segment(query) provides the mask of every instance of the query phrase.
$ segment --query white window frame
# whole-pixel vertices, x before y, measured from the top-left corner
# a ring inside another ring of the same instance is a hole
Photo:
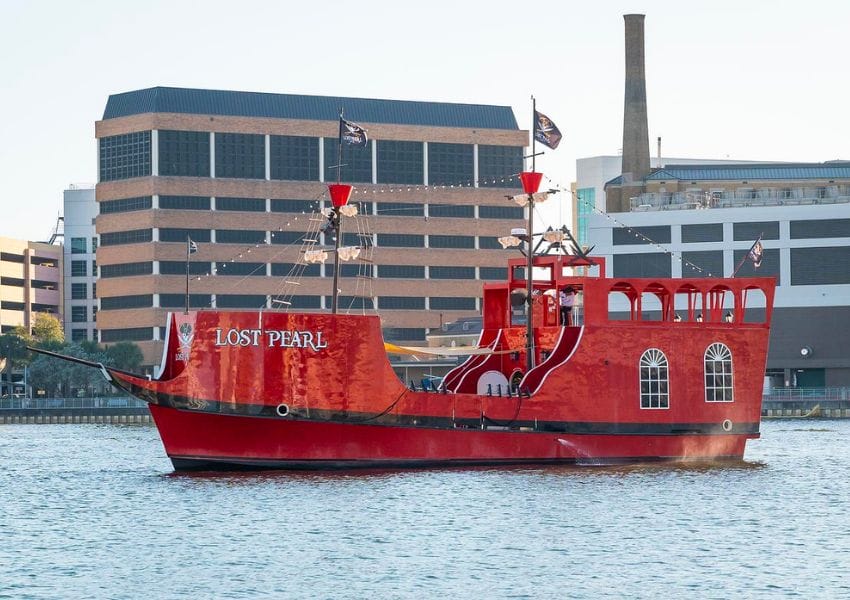
[[[657,348],[648,348],[640,357],[638,366],[639,370],[639,387],[640,409],[645,410],[669,410],[669,362],[664,352]],[[648,391],[644,391],[644,384],[647,384]],[[658,385],[653,392],[653,384]],[[658,405],[653,405],[653,400]]]
[[[733,359],[731,351],[728,346],[720,342],[714,342],[708,346],[704,354],[704,376],[705,402],[734,402],[734,386]],[[712,372],[709,374],[709,364],[712,364]],[[720,391],[720,399],[717,398]]]

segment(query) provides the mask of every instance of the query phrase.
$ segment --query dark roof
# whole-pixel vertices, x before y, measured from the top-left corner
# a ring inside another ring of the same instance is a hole
[[[681,165],[666,165],[662,168],[654,171],[645,178],[646,181],[671,180],[738,180],[742,181],[753,180],[788,180],[811,179],[843,179],[850,178],[850,161],[833,161],[824,163],[773,163]]]
[[[147,113],[174,113],[229,116],[278,118],[335,121],[342,106],[347,118],[359,122],[448,127],[517,130],[518,126],[511,107],[501,106],[318,96],[160,87],[145,89],[110,95],[103,116],[103,120]]]

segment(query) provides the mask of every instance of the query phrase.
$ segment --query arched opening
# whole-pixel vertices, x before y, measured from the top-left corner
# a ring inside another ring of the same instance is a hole
[[[661,321],[666,320],[670,313],[671,301],[671,294],[664,286],[659,283],[655,282],[646,286],[642,292],[640,298],[640,320],[645,321]]]
[[[743,323],[757,323],[761,324],[766,323],[767,319],[766,311],[767,301],[763,290],[755,286],[746,286],[743,291],[742,301],[741,305],[743,314]]]
[[[674,308],[670,317],[672,321],[695,322],[703,313],[703,296],[699,289],[692,284],[682,284],[676,291],[674,295]]]
[[[727,322],[737,322],[735,310],[735,295],[728,286],[718,285],[709,290],[707,297],[708,310],[706,314],[706,320],[714,323]]]
[[[632,321],[637,319],[637,302],[639,295],[635,288],[629,282],[617,282],[612,285],[608,293],[608,321]]]

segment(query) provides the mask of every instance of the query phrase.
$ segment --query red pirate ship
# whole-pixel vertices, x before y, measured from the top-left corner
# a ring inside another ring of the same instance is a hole
[[[508,281],[483,286],[483,330],[476,348],[462,351],[469,357],[447,375],[437,390],[414,389],[400,381],[390,366],[378,316],[337,314],[297,313],[271,310],[255,311],[200,310],[169,314],[160,374],[153,380],[96,364],[114,385],[148,402],[168,456],[176,469],[282,468],[292,469],[584,463],[599,464],[627,461],[742,459],[747,441],[759,436],[762,386],[775,285],[773,278],[623,279],[608,276],[604,259],[590,256],[573,244],[571,253],[535,254],[535,235],[517,231],[516,240],[524,245],[526,257],[509,260]],[[572,322],[560,324],[557,291],[569,286],[583,299],[583,314]],[[539,197],[540,172],[520,174],[530,204],[528,233],[533,232],[533,204]],[[341,208],[346,205],[352,187],[335,183],[330,190],[335,209],[330,215],[339,236]],[[547,231],[547,246],[565,247],[563,235]],[[419,352],[423,349],[391,347],[390,352]],[[761,300],[757,312],[748,303],[756,294]]]

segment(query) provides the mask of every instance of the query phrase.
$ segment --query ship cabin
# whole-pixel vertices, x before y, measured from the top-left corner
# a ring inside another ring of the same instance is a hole
[[[447,374],[444,384],[449,391],[499,395],[515,393],[534,394],[550,370],[567,362],[579,345],[585,328],[644,328],[650,335],[650,329],[707,328],[769,328],[776,285],[773,278],[612,278],[607,276],[605,258],[599,257],[560,255],[541,255],[533,258],[531,311],[534,361],[527,361],[527,307],[528,285],[525,258],[509,259],[508,281],[484,284],[483,325],[479,346],[491,348],[495,353],[488,358],[473,357]],[[575,303],[568,323],[561,326],[558,291],[569,286],[575,291]]]

